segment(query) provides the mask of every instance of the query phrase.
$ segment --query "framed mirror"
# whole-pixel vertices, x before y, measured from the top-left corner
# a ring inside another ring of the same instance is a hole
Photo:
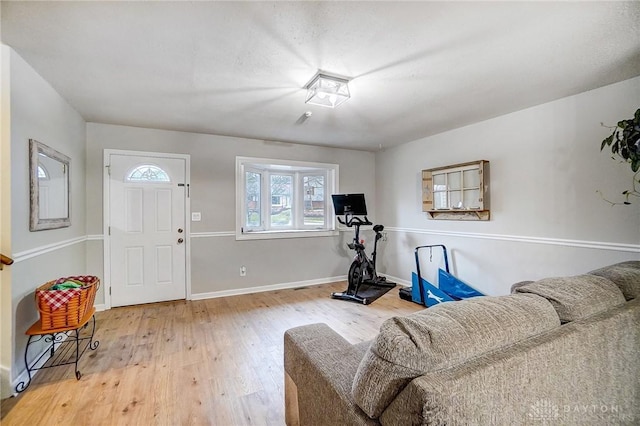
[[[30,184],[30,231],[36,231],[66,227],[70,227],[70,158],[50,147],[31,138],[29,142]]]

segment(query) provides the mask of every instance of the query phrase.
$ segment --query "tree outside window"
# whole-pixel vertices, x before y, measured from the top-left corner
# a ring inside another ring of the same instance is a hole
[[[337,190],[337,178],[338,166],[333,164],[280,160],[272,160],[244,157],[236,157],[238,191],[236,200],[238,224],[236,235],[237,239],[306,237],[311,236],[334,235],[335,225],[330,201],[326,199]]]

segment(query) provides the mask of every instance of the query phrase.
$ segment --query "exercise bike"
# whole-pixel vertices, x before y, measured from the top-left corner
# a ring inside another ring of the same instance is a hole
[[[370,258],[367,256],[363,242],[360,238],[360,226],[365,225],[373,225],[366,216],[366,208],[363,194],[332,195],[336,212],[344,213],[344,220],[337,215],[337,220],[345,226],[355,228],[353,242],[346,244],[350,249],[355,251],[354,259],[349,269],[347,290],[343,292],[335,292],[331,294],[332,298],[357,302],[366,305],[372,302],[378,297],[364,297],[358,293],[363,285],[389,289],[395,287],[395,283],[388,281],[383,277],[377,276],[376,267],[377,245],[382,236],[384,226],[379,224],[372,226],[375,234],[374,248]],[[356,216],[354,212],[359,212],[364,215],[364,220]]]

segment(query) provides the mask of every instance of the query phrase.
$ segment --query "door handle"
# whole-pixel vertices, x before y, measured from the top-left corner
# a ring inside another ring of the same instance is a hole
[[[183,238],[179,238],[177,241],[179,245],[180,244],[184,242],[184,239]]]
[[[10,258],[4,255],[0,254],[0,270],[2,270],[5,264],[6,265],[10,265],[14,262],[13,259]]]

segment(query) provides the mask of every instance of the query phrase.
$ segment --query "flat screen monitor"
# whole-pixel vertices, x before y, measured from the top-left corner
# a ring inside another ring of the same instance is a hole
[[[361,194],[333,194],[332,196],[335,214],[339,216],[347,214],[354,215],[367,215],[367,211],[364,194],[360,193]]]

